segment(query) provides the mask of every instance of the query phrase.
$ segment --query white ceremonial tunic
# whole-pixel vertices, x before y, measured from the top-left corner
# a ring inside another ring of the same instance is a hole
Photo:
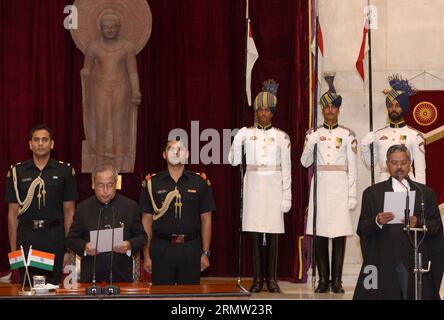
[[[307,132],[303,153],[301,157],[301,162],[304,167],[310,167],[313,163],[313,156],[314,146],[307,143],[308,139],[311,134],[319,134],[320,140],[317,144],[317,210],[316,235],[331,238],[352,235],[353,233],[352,222],[349,209],[349,198],[356,198],[357,164],[357,141],[353,132],[349,129],[342,126],[338,126],[333,129],[328,129],[323,126],[319,126],[316,133],[312,129]],[[312,235],[313,233],[313,178],[311,184],[307,225],[306,233]]]
[[[390,146],[397,144],[404,144],[410,152],[415,169],[414,175],[412,168],[409,174],[410,178],[422,184],[426,184],[426,167],[424,141],[422,134],[416,130],[406,125],[399,127],[393,127],[393,125],[381,129],[375,132],[374,153],[375,177],[377,183],[388,179],[389,175],[386,164],[386,153]],[[361,158],[369,169],[370,167],[370,145],[361,145]]]
[[[235,137],[229,153],[228,160],[230,164],[234,166],[239,165],[242,161],[242,144],[245,148],[247,169],[244,178],[243,207],[243,212],[242,231],[270,233],[284,233],[284,217],[281,208],[282,200],[287,200],[291,202],[291,146],[289,136],[282,130],[272,127],[267,130],[252,127],[248,128],[244,127],[239,131]]]

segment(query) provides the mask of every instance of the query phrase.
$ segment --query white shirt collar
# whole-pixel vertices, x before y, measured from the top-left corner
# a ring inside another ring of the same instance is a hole
[[[401,182],[403,183],[401,184],[397,179],[392,177],[392,186],[394,191],[397,192],[405,192],[406,190],[404,186],[402,184],[404,184],[410,191],[410,185],[405,177]]]

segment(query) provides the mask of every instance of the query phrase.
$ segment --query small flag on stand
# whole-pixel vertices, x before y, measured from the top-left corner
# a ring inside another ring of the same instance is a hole
[[[54,267],[54,262],[55,256],[54,254],[41,251],[30,248],[28,255],[28,261],[27,265],[31,267],[33,267],[50,271],[52,271]]]
[[[14,270],[25,266],[24,262],[24,258],[21,250],[18,250],[8,253],[8,255],[10,267],[11,270]]]

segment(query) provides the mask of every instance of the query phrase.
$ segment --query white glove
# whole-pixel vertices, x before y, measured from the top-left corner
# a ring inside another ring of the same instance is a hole
[[[349,210],[354,210],[356,208],[357,204],[357,199],[354,197],[350,197],[349,196],[348,201]]]
[[[363,146],[367,146],[375,142],[376,136],[374,131],[370,132],[363,138],[361,143]]]
[[[320,141],[320,139],[318,131],[315,131],[311,133],[308,137],[308,142],[307,142],[310,146],[314,147],[313,146]]]
[[[284,200],[286,199],[282,200],[281,205],[281,212],[286,213],[291,209],[291,200]]]

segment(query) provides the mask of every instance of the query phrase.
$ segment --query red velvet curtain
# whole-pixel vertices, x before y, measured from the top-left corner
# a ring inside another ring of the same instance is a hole
[[[138,119],[137,154],[134,174],[123,174],[123,194],[137,200],[140,192],[140,182],[146,174],[163,170],[165,166],[161,154],[168,132],[175,128],[184,128],[191,138],[191,121],[199,121],[199,129],[214,128],[222,135],[222,129],[239,128],[252,123],[253,111],[245,107],[244,78],[244,30],[245,0],[148,0],[153,16],[152,34],[148,44],[137,56],[142,96]],[[53,155],[56,159],[72,163],[77,172],[80,201],[92,194],[89,174],[80,174],[81,156],[81,142],[84,138],[82,122],[81,90],[79,73],[83,63],[83,55],[75,46],[68,31],[63,28],[64,6],[73,3],[67,0],[2,0],[0,4],[0,60],[1,65],[0,88],[1,171],[4,175],[9,165],[31,157],[27,143],[29,128],[44,122],[54,129],[55,149]],[[303,234],[303,207],[307,193],[304,173],[299,164],[308,117],[308,14],[307,1],[281,0],[250,0],[250,13],[256,43],[260,56],[253,71],[252,94],[256,95],[265,79],[272,78],[279,82],[278,109],[274,124],[289,133],[292,139],[293,179],[293,209],[286,216],[286,234],[280,239],[279,277],[297,280],[298,270],[298,237]],[[236,276],[239,199],[239,170],[223,164],[189,165],[190,170],[204,171],[212,183],[218,210],[214,213],[211,268],[204,274],[215,276]],[[3,204],[0,227],[0,270],[8,270],[7,253],[7,207]],[[243,275],[251,275],[249,248],[244,246]],[[4,195],[5,181],[0,179],[0,195]],[[208,142],[202,141],[200,148]]]

